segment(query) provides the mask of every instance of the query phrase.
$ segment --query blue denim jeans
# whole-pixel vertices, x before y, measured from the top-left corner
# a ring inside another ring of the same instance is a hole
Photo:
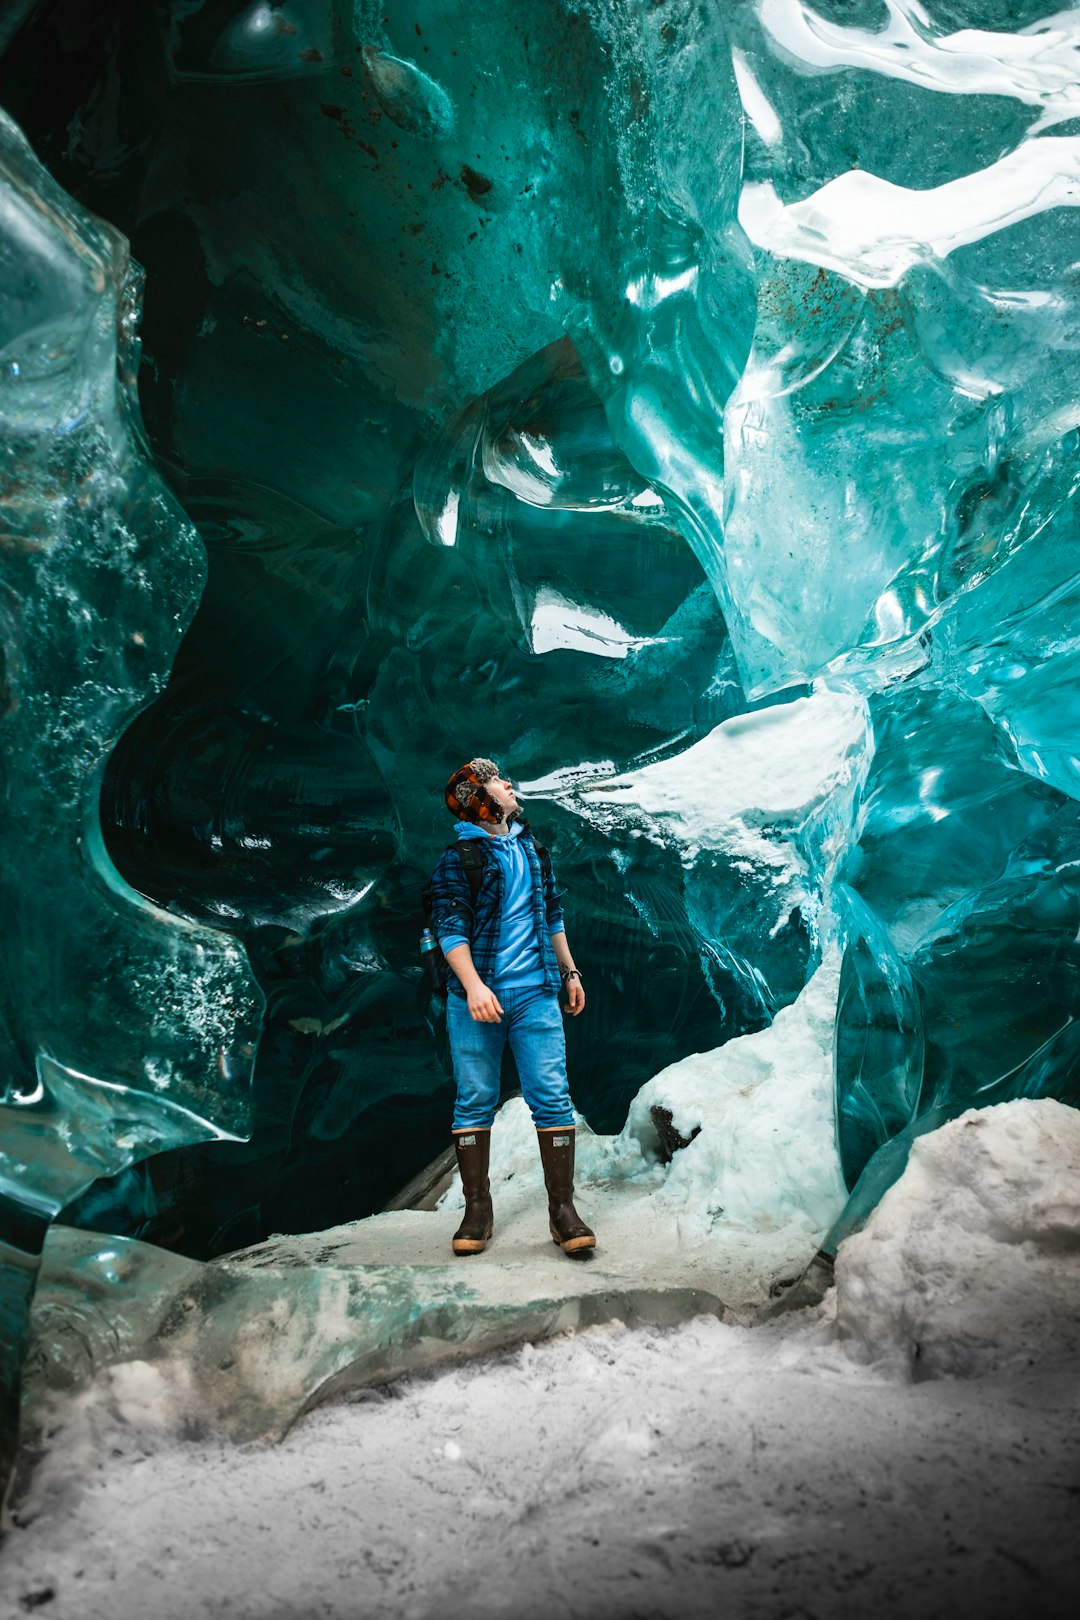
[[[500,1064],[508,1040],[517,1065],[523,1094],[537,1128],[571,1126],[575,1123],[567,1082],[563,1020],[557,995],[542,987],[495,991],[503,1010],[501,1023],[473,1021],[465,997],[450,993],[447,998],[447,1020],[457,1092],[453,1123],[454,1130],[490,1128],[500,1097]]]

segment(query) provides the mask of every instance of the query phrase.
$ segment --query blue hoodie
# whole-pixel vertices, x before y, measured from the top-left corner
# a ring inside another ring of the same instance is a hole
[[[497,859],[502,863],[503,895],[494,972],[488,982],[491,989],[538,987],[545,983],[545,972],[536,926],[532,889],[533,876],[526,849],[518,842],[524,827],[518,822],[513,822],[507,834],[490,834],[479,824],[460,822],[457,831],[458,840],[484,839]],[[440,940],[444,952],[469,941],[465,935],[450,935]]]

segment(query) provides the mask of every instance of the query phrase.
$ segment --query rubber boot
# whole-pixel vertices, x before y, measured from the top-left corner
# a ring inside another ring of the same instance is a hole
[[[537,1133],[547,1192],[550,1230],[553,1241],[569,1255],[582,1255],[596,1246],[596,1238],[592,1231],[581,1219],[574,1206],[575,1127],[539,1128]]]
[[[457,1255],[475,1254],[483,1251],[493,1232],[493,1212],[488,1175],[490,1140],[491,1132],[489,1128],[454,1131],[454,1142],[466,1205],[462,1221],[452,1241],[453,1252]]]

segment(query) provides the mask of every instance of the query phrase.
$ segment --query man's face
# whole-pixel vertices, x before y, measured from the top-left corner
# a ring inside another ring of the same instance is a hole
[[[497,777],[485,784],[487,791],[503,812],[504,817],[514,810],[519,808],[517,799],[509,779]]]

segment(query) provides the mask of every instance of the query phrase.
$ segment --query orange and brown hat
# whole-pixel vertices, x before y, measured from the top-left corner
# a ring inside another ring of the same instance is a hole
[[[498,766],[490,759],[474,758],[454,773],[446,785],[444,795],[447,806],[457,818],[477,822],[500,822],[504,812],[487,790],[485,785],[499,776]]]

